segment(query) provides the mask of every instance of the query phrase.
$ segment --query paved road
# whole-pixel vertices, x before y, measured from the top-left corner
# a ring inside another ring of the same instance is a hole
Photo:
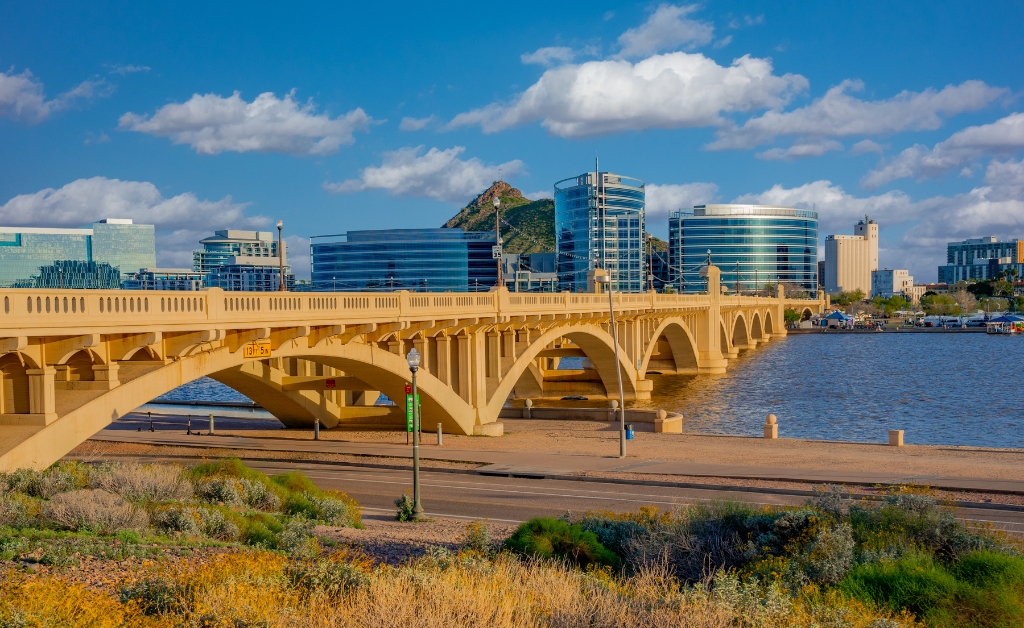
[[[470,473],[426,471],[421,474],[421,488],[424,507],[428,515],[475,519],[487,519],[517,522],[540,516],[559,516],[568,511],[579,512],[609,510],[618,512],[633,511],[647,504],[669,509],[677,505],[726,500],[756,504],[800,505],[808,498],[802,496],[753,492],[746,490],[681,488],[552,479],[537,479],[487,476]],[[411,471],[344,465],[247,460],[246,464],[270,474],[300,469],[323,488],[341,490],[353,497],[368,510],[394,512],[393,501],[411,486]],[[960,508],[958,514],[961,518],[978,523],[990,523],[999,529],[1024,534],[1024,512],[979,508]],[[154,462],[153,456],[139,461]],[[189,460],[173,459],[180,463]]]

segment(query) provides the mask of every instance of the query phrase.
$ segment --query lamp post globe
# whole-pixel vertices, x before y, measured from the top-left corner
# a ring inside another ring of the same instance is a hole
[[[414,502],[413,513],[415,518],[419,518],[423,512],[420,495],[419,459],[420,425],[420,416],[418,400],[416,374],[419,368],[421,360],[421,356],[414,346],[407,355],[407,363],[411,372],[411,385],[413,416],[413,497]]]

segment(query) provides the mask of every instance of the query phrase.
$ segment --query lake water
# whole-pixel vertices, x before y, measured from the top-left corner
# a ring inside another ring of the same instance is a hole
[[[1024,338],[970,333],[909,333],[888,332],[869,334],[797,334],[771,342],[730,361],[728,373],[717,376],[650,375],[655,383],[651,401],[638,404],[683,413],[685,432],[759,436],[767,413],[778,415],[781,437],[872,442],[886,442],[888,429],[904,429],[907,444],[945,444],[1024,448]],[[212,380],[202,378],[163,397],[178,400],[248,401],[245,397]]]

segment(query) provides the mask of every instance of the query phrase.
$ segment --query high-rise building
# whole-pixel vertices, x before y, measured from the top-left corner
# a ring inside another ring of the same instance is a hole
[[[399,290],[422,291],[488,291],[497,284],[497,260],[493,256],[492,248],[496,245],[495,232],[467,232],[460,228],[404,229],[353,231],[337,235],[315,236],[311,239],[312,275],[313,289],[319,291],[390,291]]]
[[[844,291],[849,292],[859,290],[867,296],[871,291],[871,273],[878,269],[878,224],[866,215],[864,219],[856,224],[854,235],[828,235],[825,240],[825,291],[831,294]]]
[[[1024,277],[1024,240],[999,241],[993,236],[983,238],[971,239],[960,242],[951,242],[947,244],[947,264],[938,268],[938,282],[952,285],[958,281],[995,279],[1001,272],[1016,269],[1018,277]]]
[[[14,227],[0,227],[0,287],[90,288],[119,288],[122,280],[142,268],[156,266],[155,229],[153,225],[133,224],[131,219],[104,219],[83,228],[69,229]]]
[[[204,286],[221,288],[225,290],[262,291],[276,291],[280,289],[281,269],[283,265],[285,286],[290,290],[294,285],[295,279],[287,262],[287,245],[283,246],[283,261],[278,255],[278,245],[273,232],[230,230],[216,230],[215,235],[201,240],[204,249],[193,252],[193,270],[202,274]]]
[[[560,289],[564,291],[586,291],[588,273],[595,268],[602,268],[609,272],[613,290],[624,292],[640,292],[646,290],[645,271],[645,183],[639,180],[608,172],[595,171],[557,182],[554,186],[555,206],[555,231]]]
[[[734,204],[712,204],[669,212],[669,252],[670,282],[679,292],[697,292],[705,290],[705,281],[700,272],[710,256],[711,263],[721,269],[721,284],[732,291],[746,292],[760,289],[767,284],[783,283],[807,291],[815,291],[817,286],[817,215],[815,211],[777,206]]]

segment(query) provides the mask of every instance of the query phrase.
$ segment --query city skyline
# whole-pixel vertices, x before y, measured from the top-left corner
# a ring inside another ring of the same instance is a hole
[[[188,267],[198,239],[220,228],[271,230],[274,219],[284,218],[297,274],[308,277],[308,236],[345,230],[437,227],[496,179],[505,179],[531,196],[551,196],[554,182],[586,170],[597,152],[603,167],[647,181],[647,222],[653,235],[666,237],[668,212],[704,203],[747,202],[813,209],[819,213],[819,257],[825,234],[846,232],[866,212],[881,223],[880,266],[906,268],[922,282],[934,280],[948,242],[990,236],[1006,241],[1024,234],[1024,114],[1018,113],[1023,55],[1010,33],[1024,14],[1014,3],[886,6],[762,8],[752,3],[716,2],[700,6],[679,4],[524,5],[513,14],[467,3],[439,13],[412,5],[381,21],[370,7],[346,7],[335,14],[300,10],[288,16],[226,8],[147,8],[34,5],[9,7],[0,29],[0,146],[0,225],[74,228],[108,215],[157,225],[158,266]]]

